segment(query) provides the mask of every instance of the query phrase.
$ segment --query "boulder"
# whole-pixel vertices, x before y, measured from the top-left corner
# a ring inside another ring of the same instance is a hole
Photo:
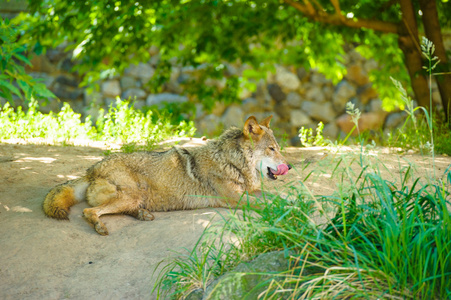
[[[268,91],[270,96],[277,102],[281,102],[285,100],[286,99],[286,95],[282,90],[282,89],[278,84],[274,83],[268,85]]]
[[[355,64],[353,64],[347,68],[347,73],[346,78],[353,83],[354,83],[359,86],[369,83],[369,79],[366,73],[359,62]]]
[[[244,126],[244,113],[240,106],[236,105],[233,105],[228,107],[221,118],[221,123],[223,123],[226,129],[227,127],[234,126],[240,127]]]
[[[130,76],[122,76],[120,79],[120,85],[123,91],[124,90],[129,90],[127,89],[138,87],[138,83],[136,79]]]
[[[388,115],[385,121],[385,129],[394,129],[400,126],[405,122],[407,117],[407,113],[403,111],[402,112],[398,112],[392,113]]]
[[[144,85],[145,84],[152,78],[155,73],[155,71],[153,67],[152,68],[149,64],[141,63],[137,64],[139,65],[131,65],[126,69],[124,73],[130,76],[141,79]]]
[[[303,111],[299,109],[295,110],[291,110],[290,115],[290,120],[291,126],[299,128],[303,126],[305,126],[312,123],[312,121],[307,114]]]
[[[388,113],[384,111],[378,112],[371,112],[363,113],[358,121],[358,129],[360,130],[355,129],[352,134],[353,136],[357,136],[358,134],[363,132],[367,130],[371,130],[378,131],[383,127],[385,119]],[[348,133],[351,131],[355,124],[352,121],[351,115],[346,114],[341,115],[336,121],[336,123],[343,132]]]
[[[214,115],[210,114],[211,115],[207,115],[196,123],[196,126],[197,130],[200,134],[207,135],[217,133],[218,129],[220,126],[220,118]]]
[[[290,72],[286,69],[282,67],[276,67],[276,72],[275,79],[278,85],[284,89],[288,89],[286,90],[291,91],[297,90],[300,86],[300,81],[296,74],[294,74]]]
[[[331,122],[329,123],[324,125],[323,134],[324,137],[327,138],[332,139],[336,139],[338,135],[339,130],[337,125],[335,122]]]
[[[313,85],[311,88],[306,91],[305,98],[308,100],[316,102],[325,102],[326,99],[324,93],[323,93],[321,88],[317,85]]]
[[[145,98],[147,94],[146,93],[144,90],[137,88],[131,88],[127,90],[122,94],[122,99],[129,100],[127,99],[135,100],[133,99],[141,100]]]
[[[356,89],[350,83],[345,80],[343,80],[337,85],[334,93],[332,97],[333,105],[335,110],[339,112],[344,111],[346,104],[350,99],[356,95]]]
[[[159,94],[152,94],[148,96],[146,100],[146,104],[147,106],[156,105],[161,106],[165,103],[183,103],[188,101],[188,99],[186,96],[182,96],[177,94],[166,93],[163,93]]]
[[[102,92],[105,97],[109,97],[114,98],[121,95],[121,89],[120,84],[118,80],[107,80],[102,83],[101,88]]]
[[[298,93],[294,92],[290,92],[287,96],[286,100],[289,105],[293,107],[300,107],[302,102],[302,98],[301,97]]]
[[[252,261],[239,264],[235,269],[219,277],[208,286],[203,296],[203,299],[225,299],[229,300],[254,299],[258,299],[260,293],[264,291],[267,285],[262,285],[264,281],[270,282],[273,280],[283,280],[283,277],[279,277],[271,276],[271,274],[276,274],[289,269],[290,265],[289,257],[286,256],[284,251],[279,251],[262,254]]]
[[[307,113],[308,116],[315,120],[320,121],[327,123],[333,121],[335,117],[335,112],[332,107],[332,105],[330,102],[320,103],[309,101],[304,101],[301,107],[303,111]]]

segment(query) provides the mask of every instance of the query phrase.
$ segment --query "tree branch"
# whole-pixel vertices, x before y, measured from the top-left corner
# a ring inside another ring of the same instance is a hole
[[[298,2],[291,0],[284,0],[285,3],[291,6],[302,13],[306,17],[314,21],[327,24],[336,25],[340,25],[353,28],[366,28],[386,33],[398,33],[398,24],[394,23],[377,20],[369,19],[360,19],[352,18],[354,19],[343,18],[337,14],[318,14],[313,8],[313,11],[306,6]]]

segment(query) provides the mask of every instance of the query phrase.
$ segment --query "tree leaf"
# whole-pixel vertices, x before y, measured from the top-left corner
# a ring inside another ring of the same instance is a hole
[[[0,80],[0,86],[2,86],[8,90],[12,92],[21,98],[22,98],[22,96],[19,90],[12,84],[8,81],[4,80]]]

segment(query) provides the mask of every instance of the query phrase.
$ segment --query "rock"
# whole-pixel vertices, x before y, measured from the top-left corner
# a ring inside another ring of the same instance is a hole
[[[379,112],[383,111],[382,106],[382,100],[380,99],[372,99],[368,106],[369,109],[367,110],[375,112]]]
[[[337,138],[339,130],[337,125],[335,122],[331,122],[329,123],[324,125],[323,134],[324,137],[327,138],[332,139],[332,140]]]
[[[259,286],[264,281],[273,279],[278,280],[283,280],[283,277],[276,277],[267,274],[274,273],[276,274],[289,269],[290,265],[288,256],[286,258],[283,250],[278,252],[271,252],[259,255],[257,258],[250,262],[245,262],[241,263],[233,270],[219,277],[208,286],[202,299],[225,299],[229,300],[254,299],[258,299],[259,294],[265,290],[265,285]]]
[[[352,134],[354,136],[367,130],[372,130],[379,131],[382,127],[384,123],[387,113],[383,111],[380,112],[373,112],[363,113],[358,121],[358,131],[356,128]],[[336,119],[336,123],[340,128],[344,132],[347,134],[351,131],[355,124],[353,123],[350,115],[345,114]]]
[[[302,103],[302,99],[301,97],[298,93],[294,92],[291,92],[287,95],[286,100],[287,102],[290,106],[295,107],[300,107],[301,103]]]
[[[320,103],[318,103],[310,101],[304,101],[301,107],[304,112],[313,119],[327,123],[333,121],[335,117],[335,113],[330,102]]]
[[[144,100],[135,100],[131,103],[133,103],[133,107],[136,109],[143,109],[146,105],[146,101]]]
[[[134,88],[138,86],[138,83],[136,79],[130,76],[122,76],[120,79],[120,85],[122,89],[123,90],[127,90],[131,88]]]
[[[244,112],[253,113],[257,111],[259,111],[259,107],[257,99],[253,98],[248,98],[244,100],[243,100],[241,105],[242,109]]]
[[[282,102],[282,103],[277,104],[273,107],[273,111],[277,113],[283,119],[287,121],[288,121],[290,117],[290,113],[292,109],[286,102]]]
[[[203,299],[204,291],[201,289],[197,289],[193,291],[184,298],[186,300],[201,300]]]
[[[308,74],[305,68],[303,67],[301,67],[296,69],[296,73],[300,81],[302,81],[306,78]]]
[[[338,118],[337,119],[335,123],[345,134],[349,133],[353,128],[355,125],[352,121],[351,116],[347,114],[343,114]],[[358,134],[357,129],[355,129],[352,135],[355,136],[359,135]]]
[[[76,88],[66,85],[59,83],[55,83],[53,87],[53,93],[59,98],[64,101],[75,100],[81,97],[84,93],[83,89]]]
[[[242,127],[244,124],[244,113],[240,106],[234,105],[232,105],[227,108],[225,112],[221,118],[221,122],[224,124],[225,128],[232,126]]]
[[[59,75],[55,80],[55,82],[71,87],[77,88],[79,85],[79,83],[77,79],[71,76]]]
[[[36,72],[31,72],[27,74],[29,75],[35,79],[37,79],[44,83],[48,89],[51,89],[54,82],[55,82],[55,78],[46,73]]]
[[[100,105],[103,103],[103,97],[102,93],[95,91],[94,91],[90,93],[89,94],[87,90],[84,90],[84,104],[85,106]]]
[[[332,99],[332,98],[334,91],[333,87],[330,85],[325,85],[324,87],[323,85],[322,92],[326,100],[328,100]]]
[[[200,121],[196,122],[196,127],[199,133],[205,135],[209,135],[217,133],[218,129],[220,126],[220,118],[214,115],[210,114],[211,115],[207,115],[203,118]]]
[[[284,93],[279,85],[274,83],[275,84],[269,84],[268,87],[268,91],[270,96],[277,102],[281,102],[285,100],[286,98],[286,94]]]
[[[137,88],[131,88],[127,90],[122,94],[122,99],[128,100],[129,99],[133,100],[134,99],[141,100],[145,98],[147,94],[146,93],[144,90]]]
[[[354,83],[359,86],[369,83],[369,79],[367,75],[362,68],[360,63],[356,64],[353,64],[347,68],[347,72],[346,77],[350,82]]]
[[[339,112],[344,111],[346,104],[350,99],[356,95],[356,89],[350,84],[347,81],[343,80],[337,85],[334,93],[332,97],[333,103],[334,108]]]
[[[144,84],[145,84],[152,78],[155,73],[155,70],[149,65],[144,63],[140,63],[137,65],[131,65],[126,69],[124,73],[130,76],[141,79],[143,83]]]
[[[290,120],[291,126],[299,128],[303,126],[305,126],[311,123],[312,121],[307,114],[303,111],[299,109],[295,110],[292,110],[290,113]]]
[[[102,83],[101,87],[102,92],[105,97],[110,97],[114,98],[121,95],[121,91],[120,84],[118,80],[107,80]]]
[[[308,100],[318,102],[325,102],[326,99],[324,94],[323,94],[321,89],[320,86],[316,85],[313,85],[312,88],[311,88],[306,91],[305,98]]]
[[[407,113],[403,111],[401,112],[397,112],[389,114],[386,118],[384,128],[387,129],[393,129],[397,128],[403,124],[406,120],[407,116]]]
[[[326,84],[330,82],[324,75],[324,74],[317,72],[313,72],[313,73],[310,78],[310,83],[311,81],[314,85],[319,86]]]
[[[146,100],[146,104],[147,106],[156,105],[160,106],[164,103],[183,103],[188,101],[188,97],[179,95],[176,94],[166,93],[163,93],[159,94],[152,94],[148,96]]]
[[[366,73],[368,73],[373,70],[378,68],[378,63],[373,59],[369,59],[364,62],[363,69],[364,69]]]
[[[354,63],[359,62],[364,60],[364,59],[361,55],[355,48],[351,48],[350,52],[349,50],[347,54],[350,63]]]
[[[223,102],[216,102],[214,105],[213,110],[212,108],[212,113],[217,116],[221,116],[223,114],[227,107],[226,106]]]
[[[63,71],[69,73],[73,72],[72,71],[73,66],[75,66],[75,60],[73,60],[69,57],[68,57],[66,58],[65,58],[59,63],[58,68]]]
[[[357,89],[357,94],[362,104],[367,104],[369,101],[370,100],[378,97],[377,91],[373,89],[371,83],[369,83]]]
[[[34,56],[30,59],[30,63],[33,65],[31,67],[27,65],[26,70],[29,71],[44,73],[48,73],[52,74],[53,73],[57,70],[55,65],[53,65],[50,61],[47,56],[43,55],[38,55],[40,56]]]
[[[255,97],[260,105],[261,105],[262,109],[266,109],[267,107],[271,107],[271,103],[272,99],[270,94],[269,91],[269,87],[266,86],[266,82],[262,79],[257,83],[257,88],[255,93]]]
[[[39,109],[40,112],[47,114],[51,111],[53,112],[57,112],[60,111],[61,105],[60,106],[61,102],[57,99],[49,99],[49,102],[47,103],[44,102],[40,104]],[[17,102],[14,103],[18,104]]]
[[[300,81],[298,77],[294,74],[290,72],[286,69],[282,67],[276,67],[276,72],[275,79],[278,85],[283,88],[288,90],[291,91],[297,90],[300,86]]]

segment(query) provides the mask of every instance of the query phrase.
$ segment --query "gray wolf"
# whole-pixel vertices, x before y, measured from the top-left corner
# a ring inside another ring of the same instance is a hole
[[[278,175],[284,175],[291,169],[280,152],[280,148],[269,126],[272,115],[259,123],[254,116],[247,118],[243,129],[233,128],[227,130],[216,140],[210,140],[203,146],[192,148],[175,147],[163,152],[139,152],[128,154],[120,153],[111,155],[90,167],[85,176],[56,186],[47,194],[43,203],[43,208],[46,215],[58,219],[67,219],[70,207],[85,199],[92,207],[84,209],[83,214],[86,220],[91,223],[99,234],[108,235],[107,227],[99,218],[106,214],[128,214],[140,220],[154,220],[151,212],[160,211],[182,210],[212,207],[238,207],[244,193],[252,195],[258,194],[262,176],[275,181]]]

